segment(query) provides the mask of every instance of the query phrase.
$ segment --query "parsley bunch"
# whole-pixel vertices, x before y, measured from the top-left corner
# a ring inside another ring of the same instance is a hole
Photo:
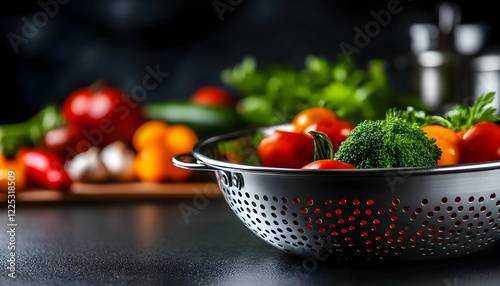
[[[429,125],[440,125],[455,131],[467,130],[476,124],[482,122],[496,122],[500,120],[500,117],[494,114],[497,109],[489,105],[494,101],[495,92],[486,93],[481,95],[472,106],[468,107],[462,104],[458,104],[454,106],[447,112],[443,116],[426,114],[426,112],[416,109],[410,106],[405,110],[397,108],[389,109],[386,113],[386,119],[395,117],[400,118],[408,122],[417,124],[420,128]]]

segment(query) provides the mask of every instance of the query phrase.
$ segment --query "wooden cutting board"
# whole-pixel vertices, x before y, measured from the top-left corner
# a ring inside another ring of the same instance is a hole
[[[212,181],[193,181],[195,182],[172,183],[143,183],[139,182],[125,183],[92,184],[84,183],[73,183],[70,190],[66,192],[62,192],[57,190],[33,189],[22,190],[16,192],[16,202],[54,202],[77,201],[113,201],[136,200],[158,200],[165,199],[194,198],[197,196],[203,196],[209,199],[221,198],[222,194],[216,182]],[[3,192],[0,196],[0,202],[7,202],[7,194]]]

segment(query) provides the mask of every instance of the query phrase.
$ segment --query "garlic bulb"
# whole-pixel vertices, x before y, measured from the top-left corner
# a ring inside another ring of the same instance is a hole
[[[88,182],[101,182],[108,181],[111,176],[105,165],[101,162],[100,157],[100,149],[97,147],[91,147],[85,152],[79,153],[72,159],[66,163],[65,168],[68,174],[73,181]]]
[[[127,147],[122,141],[117,141],[104,147],[101,151],[100,155],[100,159],[111,175],[115,180],[124,181],[129,181],[135,179],[134,166],[133,168],[135,154],[134,151]]]

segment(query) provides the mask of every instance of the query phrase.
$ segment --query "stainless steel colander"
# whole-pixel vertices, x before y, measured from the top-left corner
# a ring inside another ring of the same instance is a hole
[[[266,242],[288,253],[306,257],[322,255],[341,260],[370,260],[374,259],[403,260],[440,259],[462,256],[480,250],[498,240],[500,229],[500,161],[441,167],[343,170],[307,170],[261,167],[255,146],[257,134],[268,134],[277,129],[289,130],[289,124],[265,128],[243,130],[209,138],[201,141],[195,146],[192,153],[179,155],[174,158],[174,165],[191,170],[215,171],[219,185],[228,204],[245,226]]]

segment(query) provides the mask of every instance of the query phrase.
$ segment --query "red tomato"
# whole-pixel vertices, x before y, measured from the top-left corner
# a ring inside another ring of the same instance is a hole
[[[305,129],[312,124],[324,119],[332,121],[338,120],[336,114],[332,111],[326,108],[320,107],[313,107],[315,108],[310,108],[302,111],[297,114],[294,118],[292,122],[295,132],[304,132]]]
[[[460,156],[459,163],[470,163],[500,160],[500,126],[494,123],[486,122],[482,122],[475,125],[465,132],[459,145],[460,147]]]
[[[131,144],[131,140],[134,132],[145,120],[141,107],[128,96],[118,89],[110,86],[105,86],[97,87],[91,86],[78,89],[71,94],[64,102],[62,108],[63,115],[69,124],[79,127],[80,131],[91,144],[99,147],[103,147],[116,141],[123,141],[124,143]]]
[[[81,131],[79,127],[73,126],[71,125],[52,129],[46,132],[43,136],[41,142],[41,149],[58,154],[62,158],[67,161],[71,159],[79,153],[87,151],[92,145],[85,137]]]
[[[345,121],[339,120],[334,120],[324,119],[319,121],[308,126],[304,131],[307,135],[309,131],[320,131],[326,134],[332,143],[334,155],[337,152],[340,145],[346,139],[348,135],[355,127]]]
[[[350,164],[334,160],[326,159],[322,160],[318,160],[310,163],[302,167],[302,169],[356,169],[356,167]]]
[[[204,106],[222,106],[235,107],[237,102],[236,98],[234,96],[224,89],[216,86],[206,86],[201,88],[194,92],[192,96],[190,97],[189,101],[196,104]]]
[[[258,152],[264,166],[268,167],[289,168],[299,168],[313,161],[314,157],[314,145],[312,137],[307,135],[304,133],[298,133],[283,131],[277,131],[274,133],[264,138],[260,143],[258,147]]]

